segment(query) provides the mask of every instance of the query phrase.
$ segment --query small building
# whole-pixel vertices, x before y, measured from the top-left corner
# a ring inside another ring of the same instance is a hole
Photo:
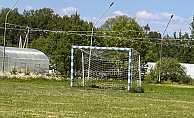
[[[18,73],[19,72],[31,72],[44,73],[48,73],[49,71],[49,60],[47,56],[42,52],[38,50],[34,49],[26,48],[6,47],[5,48],[4,66],[4,71],[6,72],[10,72],[14,69],[16,69]],[[4,47],[2,46],[0,46],[0,69],[2,74],[3,66],[3,59]]]
[[[194,64],[183,63],[179,63],[184,67],[185,67],[187,75],[189,75],[193,80],[194,78]],[[155,62],[148,62],[147,65],[147,72],[149,73],[151,68],[154,68],[156,64]]]

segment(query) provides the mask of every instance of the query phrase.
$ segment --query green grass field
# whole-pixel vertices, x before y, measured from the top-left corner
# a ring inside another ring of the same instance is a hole
[[[0,79],[0,117],[12,117],[16,118],[29,117],[60,117],[64,118],[69,117],[108,118],[112,117],[119,118],[136,118],[134,117],[143,118],[190,118],[194,117],[194,86],[163,85],[159,85],[143,84],[143,86],[145,93],[131,93],[126,91],[120,90],[103,89],[91,88],[75,88],[69,86],[70,82],[65,80],[61,81],[41,80],[20,80],[14,79],[10,80],[6,79]]]

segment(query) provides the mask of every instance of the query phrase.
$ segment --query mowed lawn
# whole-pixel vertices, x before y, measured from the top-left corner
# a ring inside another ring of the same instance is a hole
[[[59,81],[53,80],[22,80],[14,79],[10,80],[4,79],[0,79],[0,117],[12,117],[16,118],[29,117],[56,117],[67,118],[65,117],[73,118],[71,117],[82,118],[109,118],[113,117],[118,118],[145,118],[190,118],[194,117],[194,86],[165,85],[161,85],[143,84],[143,87],[146,93],[131,93],[126,91],[120,90],[103,89],[91,88],[80,88],[70,87],[68,80]]]

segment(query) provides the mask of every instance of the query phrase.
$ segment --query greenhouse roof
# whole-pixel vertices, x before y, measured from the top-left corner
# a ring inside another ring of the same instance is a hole
[[[9,47],[5,47],[5,51],[5,52],[10,58],[25,59],[31,59],[44,60],[48,60],[48,57],[42,52],[38,50],[29,48],[23,48]],[[4,52],[3,51],[3,49],[4,47],[2,46],[0,46],[0,51]]]

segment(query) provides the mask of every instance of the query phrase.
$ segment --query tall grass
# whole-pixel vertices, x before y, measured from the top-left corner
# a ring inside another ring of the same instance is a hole
[[[138,117],[148,117],[152,118],[157,117],[161,118],[168,117],[176,118],[189,117],[187,118],[194,117],[194,87],[163,85],[142,84],[145,92],[146,93],[132,93],[122,90],[103,89],[91,88],[80,88],[70,87],[70,82],[67,80],[60,81],[52,80],[37,80],[35,79],[31,80],[9,79],[0,79],[0,117],[19,117],[17,118],[27,117],[89,117],[99,118],[122,117],[120,118],[129,117],[133,118]]]

